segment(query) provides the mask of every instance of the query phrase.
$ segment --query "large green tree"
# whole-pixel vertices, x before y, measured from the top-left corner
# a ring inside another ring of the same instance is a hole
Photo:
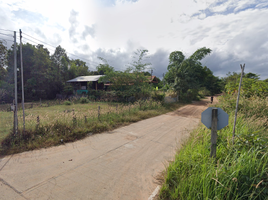
[[[191,94],[191,98],[195,98],[200,87],[206,86],[210,89],[212,93],[217,92],[215,87],[208,87],[212,84],[216,84],[219,80],[218,78],[214,77],[212,73],[207,67],[202,67],[201,60],[210,53],[211,53],[211,49],[204,47],[194,52],[189,58],[185,58],[184,54],[180,51],[175,51],[170,54],[169,59],[168,71],[164,77],[167,84],[176,91],[180,96],[180,98],[188,98],[187,94]]]
[[[148,77],[144,76],[144,75],[143,71],[147,69],[147,67],[151,65],[151,63],[145,61],[147,58],[148,50],[138,50],[134,52],[133,60],[125,71],[114,71],[113,67],[109,65],[107,61],[103,60],[105,64],[101,65],[100,64],[98,70],[104,70],[104,72],[105,76],[100,79],[101,81],[106,82],[111,82],[110,89],[116,91],[116,94],[120,97],[125,98],[130,97],[134,97],[138,99],[149,96],[149,94],[150,88],[148,83],[149,81]]]

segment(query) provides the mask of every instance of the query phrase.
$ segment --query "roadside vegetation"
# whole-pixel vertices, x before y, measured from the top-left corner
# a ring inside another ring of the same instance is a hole
[[[258,76],[251,73],[244,75],[245,79],[243,83],[239,105],[238,117],[236,127],[236,136],[233,145],[232,140],[232,134],[234,119],[234,113],[236,105],[237,92],[237,83],[240,75],[234,73],[229,75],[224,80],[226,84],[225,89],[226,93],[219,99],[219,103],[214,107],[220,107],[229,114],[229,125],[218,132],[217,147],[217,154],[215,159],[210,157],[210,130],[202,125],[192,133],[191,137],[188,141],[177,153],[173,162],[167,167],[160,192],[159,199],[165,200],[170,199],[214,199],[241,200],[248,199],[265,200],[268,196],[268,102],[267,95],[268,89],[268,84],[266,80],[262,81],[258,80]],[[258,90],[254,89],[256,85],[261,85]]]
[[[166,94],[183,102],[201,99],[204,95],[217,93],[220,89],[218,84],[219,80],[207,67],[203,67],[200,61],[212,51],[205,47],[197,50],[193,55],[186,59],[182,53],[177,51],[171,53],[169,59],[168,72],[162,81],[158,77],[153,77],[151,63],[147,62],[149,50],[143,49],[135,51],[132,62],[128,64],[126,70],[118,71],[104,58],[99,57],[100,62],[95,71],[89,71],[88,67],[85,62],[77,59],[73,60],[68,57],[65,50],[61,46],[57,47],[52,55],[43,45],[35,46],[27,43],[22,45],[24,62],[24,69],[26,73],[24,77],[25,97],[26,105],[25,130],[23,130],[22,110],[18,111],[19,128],[17,134],[13,126],[13,113],[9,112],[14,98],[14,83],[14,46],[8,49],[0,43],[2,60],[0,66],[0,100],[1,120],[0,131],[1,153],[14,153],[61,144],[77,140],[89,135],[114,129],[114,128],[171,111],[177,108],[182,104],[165,105],[164,100]],[[98,81],[108,83],[109,87],[104,90],[96,90],[91,87],[92,82],[88,83],[87,95],[83,97],[73,95],[74,86],[67,83],[66,81],[82,75],[104,75]],[[18,102],[21,102],[21,82],[18,74]],[[64,100],[57,103],[56,97]],[[210,87],[214,81],[217,87]],[[20,53],[17,48],[18,59]],[[20,70],[20,62],[17,66]],[[189,72],[183,76],[185,71]]]
[[[90,135],[105,131],[109,131],[121,126],[125,125],[172,111],[177,109],[184,104],[163,104],[159,101],[141,100],[134,103],[125,104],[101,102],[91,102],[87,103],[88,99],[81,98],[77,104],[71,101],[66,104],[66,100],[63,105],[58,105],[47,107],[35,107],[31,109],[26,109],[25,128],[25,132],[23,132],[22,119],[22,111],[19,111],[19,129],[17,134],[14,134],[12,129],[13,125],[9,122],[13,114],[12,112],[0,112],[1,117],[0,136],[0,140],[1,144],[0,149],[0,154],[6,154],[15,153],[46,147],[58,145],[78,140]]]

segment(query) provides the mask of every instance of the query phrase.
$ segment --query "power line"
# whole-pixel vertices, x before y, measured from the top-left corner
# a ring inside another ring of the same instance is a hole
[[[12,35],[4,34],[5,33],[0,33],[2,35],[13,37]]]
[[[25,37],[22,38],[25,39],[38,45],[38,43],[29,39]]]
[[[25,39],[35,44],[40,45],[38,44],[43,45],[41,44],[36,42],[32,40],[31,40],[28,38],[24,36],[23,39]],[[46,47],[48,50],[54,51],[56,50],[48,47]],[[70,54],[81,59],[86,60],[88,59],[81,58],[73,54]],[[89,62],[88,62],[91,66],[96,67],[96,66],[92,64]],[[90,68],[92,70],[93,70],[95,69],[89,66],[87,67]],[[65,52],[69,54],[71,53]]]
[[[9,41],[13,42],[15,41],[7,39],[1,38],[0,39]]]
[[[95,67],[97,67],[93,65],[98,65],[100,64],[93,61],[83,58],[69,52],[65,51],[67,55],[68,54],[74,56],[80,59],[88,61],[88,63],[89,63]],[[46,44],[54,48],[58,48],[54,46],[42,41],[31,36],[30,35],[23,32],[23,34],[24,34],[32,38],[33,39],[37,40],[38,41],[43,43],[41,44]],[[32,42],[37,43],[33,41],[27,38],[25,38]]]
[[[3,29],[0,29],[0,30],[4,31],[8,31],[13,32],[15,31]]]
[[[31,38],[43,43],[44,44],[48,45],[54,48],[57,48],[49,44],[35,38],[23,32],[23,34],[27,35],[27,36],[31,37]]]

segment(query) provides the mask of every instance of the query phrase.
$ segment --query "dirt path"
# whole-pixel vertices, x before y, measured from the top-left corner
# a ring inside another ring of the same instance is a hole
[[[174,112],[148,119],[108,132],[91,136],[79,141],[61,146],[22,153],[5,157],[0,159],[0,199],[74,199],[115,200],[119,199],[128,200],[138,199],[139,200],[148,198],[157,186],[156,177],[165,167],[168,163],[167,161],[173,158],[176,149],[180,147],[181,143],[188,138],[189,132],[197,126],[200,121],[201,112],[206,108],[209,101],[207,97],[207,99],[185,106]]]

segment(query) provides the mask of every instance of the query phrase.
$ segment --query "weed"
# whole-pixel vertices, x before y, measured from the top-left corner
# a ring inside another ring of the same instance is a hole
[[[234,145],[232,143],[232,134],[233,114],[235,97],[229,96],[223,96],[220,102],[221,107],[230,114],[229,125],[218,132],[217,149],[217,153],[216,160],[209,157],[210,147],[210,130],[206,129],[202,125],[192,133],[191,137],[181,150],[176,154],[174,162],[170,163],[166,171],[166,176],[160,192],[159,199],[224,199],[231,200],[235,199],[239,200],[250,199],[263,200],[267,199],[268,193],[268,157],[267,152],[268,148],[267,127],[266,123],[267,115],[267,103],[260,98],[256,97],[248,99],[242,98],[240,105],[240,110],[237,121],[236,132],[237,136]]]
[[[79,101],[81,102],[79,103],[86,104],[84,103],[89,103],[89,102],[88,98],[84,97],[81,97]]]
[[[69,101],[64,101],[64,105],[70,105],[73,104]]]
[[[144,100],[146,101],[137,102],[133,104],[98,103],[82,104],[60,105],[47,107],[35,108],[27,110],[25,119],[26,123],[26,131],[23,133],[22,120],[22,111],[18,112],[19,120],[19,129],[18,134],[15,135],[11,132],[12,124],[6,129],[7,133],[3,135],[0,141],[1,143],[1,154],[7,154],[20,152],[45,147],[60,145],[67,142],[71,142],[86,137],[90,133],[98,133],[111,130],[120,126],[165,113],[176,109],[182,105],[180,104],[163,105],[159,102]],[[12,112],[6,112],[3,114],[10,115],[9,121],[12,121]],[[100,106],[100,115],[98,118],[98,106]],[[4,127],[0,127],[1,130]]]

